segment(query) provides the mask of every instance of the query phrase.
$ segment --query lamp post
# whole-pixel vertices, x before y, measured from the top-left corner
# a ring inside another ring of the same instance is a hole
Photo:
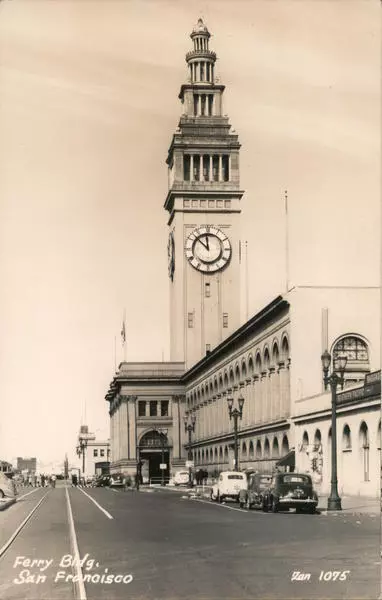
[[[331,428],[332,432],[331,455],[331,488],[330,495],[328,499],[327,510],[342,510],[341,501],[338,492],[337,465],[337,443],[336,420],[337,385],[341,385],[342,390],[344,383],[344,376],[347,360],[347,356],[340,356],[333,360],[331,373],[329,376],[329,369],[331,362],[331,355],[326,349],[321,358],[324,377],[323,378],[325,391],[330,384],[331,394]]]
[[[82,472],[84,477],[85,475],[85,451],[88,444],[88,440],[80,437],[78,441],[78,444],[76,448],[76,452],[80,459],[81,455],[82,455]]]
[[[191,421],[189,423],[189,418],[186,414],[183,418],[185,427],[185,432],[188,433],[188,461],[192,461],[191,437],[194,430],[195,432],[196,415],[192,413],[191,417]],[[189,485],[191,488],[193,484],[192,475],[192,468],[193,467],[189,466]]]
[[[160,436],[161,448],[161,464],[164,464],[164,455],[165,441],[165,437],[167,434],[167,429],[158,428],[157,430]],[[164,477],[164,473],[165,469],[161,468],[161,485],[164,486],[165,484]]]
[[[238,472],[238,418],[242,419],[242,415],[244,402],[244,398],[241,394],[238,399],[238,404],[239,408],[233,408],[233,404],[234,400],[232,397],[228,397],[227,400],[229,415],[230,420],[234,419],[234,451],[235,461],[234,470]]]

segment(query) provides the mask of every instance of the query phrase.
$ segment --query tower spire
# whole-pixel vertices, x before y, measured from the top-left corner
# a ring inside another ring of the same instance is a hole
[[[194,27],[190,36],[194,44],[194,49],[190,51],[186,54],[186,59],[189,69],[189,78],[191,83],[199,83],[213,85],[214,83],[214,67],[216,60],[216,54],[209,49],[209,41],[211,34],[201,18],[199,18],[197,23]]]

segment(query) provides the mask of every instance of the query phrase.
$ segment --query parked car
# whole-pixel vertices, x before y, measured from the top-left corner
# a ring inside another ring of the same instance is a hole
[[[3,472],[0,472],[0,499],[7,497],[8,498],[14,498],[17,494],[16,486],[12,478],[7,476],[7,474]]]
[[[307,474],[291,473],[278,473],[273,476],[270,487],[264,492],[262,509],[266,512],[270,510],[277,512],[280,510],[288,510],[295,507],[296,512],[306,511],[315,514],[318,502],[318,498],[316,492],[314,491],[311,477]]]
[[[235,471],[225,471],[220,474],[216,483],[213,485],[210,496],[211,500],[217,500],[219,503],[228,498],[239,502],[239,498],[240,490],[247,489],[247,478],[244,473]]]
[[[173,482],[175,486],[184,485],[188,485],[189,483],[189,471],[187,470],[179,470],[174,474],[173,478]]]
[[[252,508],[262,508],[263,502],[263,496],[266,489],[271,485],[272,477],[271,473],[250,473],[248,476],[248,482],[247,489],[240,490],[239,499],[240,507],[249,509]]]
[[[95,481],[95,486],[98,487],[104,487],[109,485],[110,481],[110,475],[100,475]]]
[[[107,484],[111,487],[121,487],[125,485],[125,476],[121,473],[115,473],[110,475],[109,483]]]

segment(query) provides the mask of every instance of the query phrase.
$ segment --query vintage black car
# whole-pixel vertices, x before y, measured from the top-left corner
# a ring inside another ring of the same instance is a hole
[[[249,509],[253,507],[256,508],[262,508],[263,496],[266,489],[270,486],[272,479],[272,475],[268,473],[248,473],[248,486],[246,490],[240,490],[239,499],[240,507]]]
[[[102,475],[98,477],[97,478],[94,483],[95,487],[104,487],[109,486],[110,482],[110,475]]]
[[[311,477],[307,474],[291,473],[278,473],[274,475],[270,486],[264,493],[262,505],[263,511],[267,512],[270,510],[275,513],[281,510],[288,510],[294,507],[298,513],[303,511],[315,514],[318,502],[318,498],[316,492],[314,491]]]

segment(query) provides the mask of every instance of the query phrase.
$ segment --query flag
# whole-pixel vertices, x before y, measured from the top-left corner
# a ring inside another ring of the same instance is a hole
[[[122,342],[124,345],[126,341],[126,336],[125,321],[123,321],[121,332]]]

